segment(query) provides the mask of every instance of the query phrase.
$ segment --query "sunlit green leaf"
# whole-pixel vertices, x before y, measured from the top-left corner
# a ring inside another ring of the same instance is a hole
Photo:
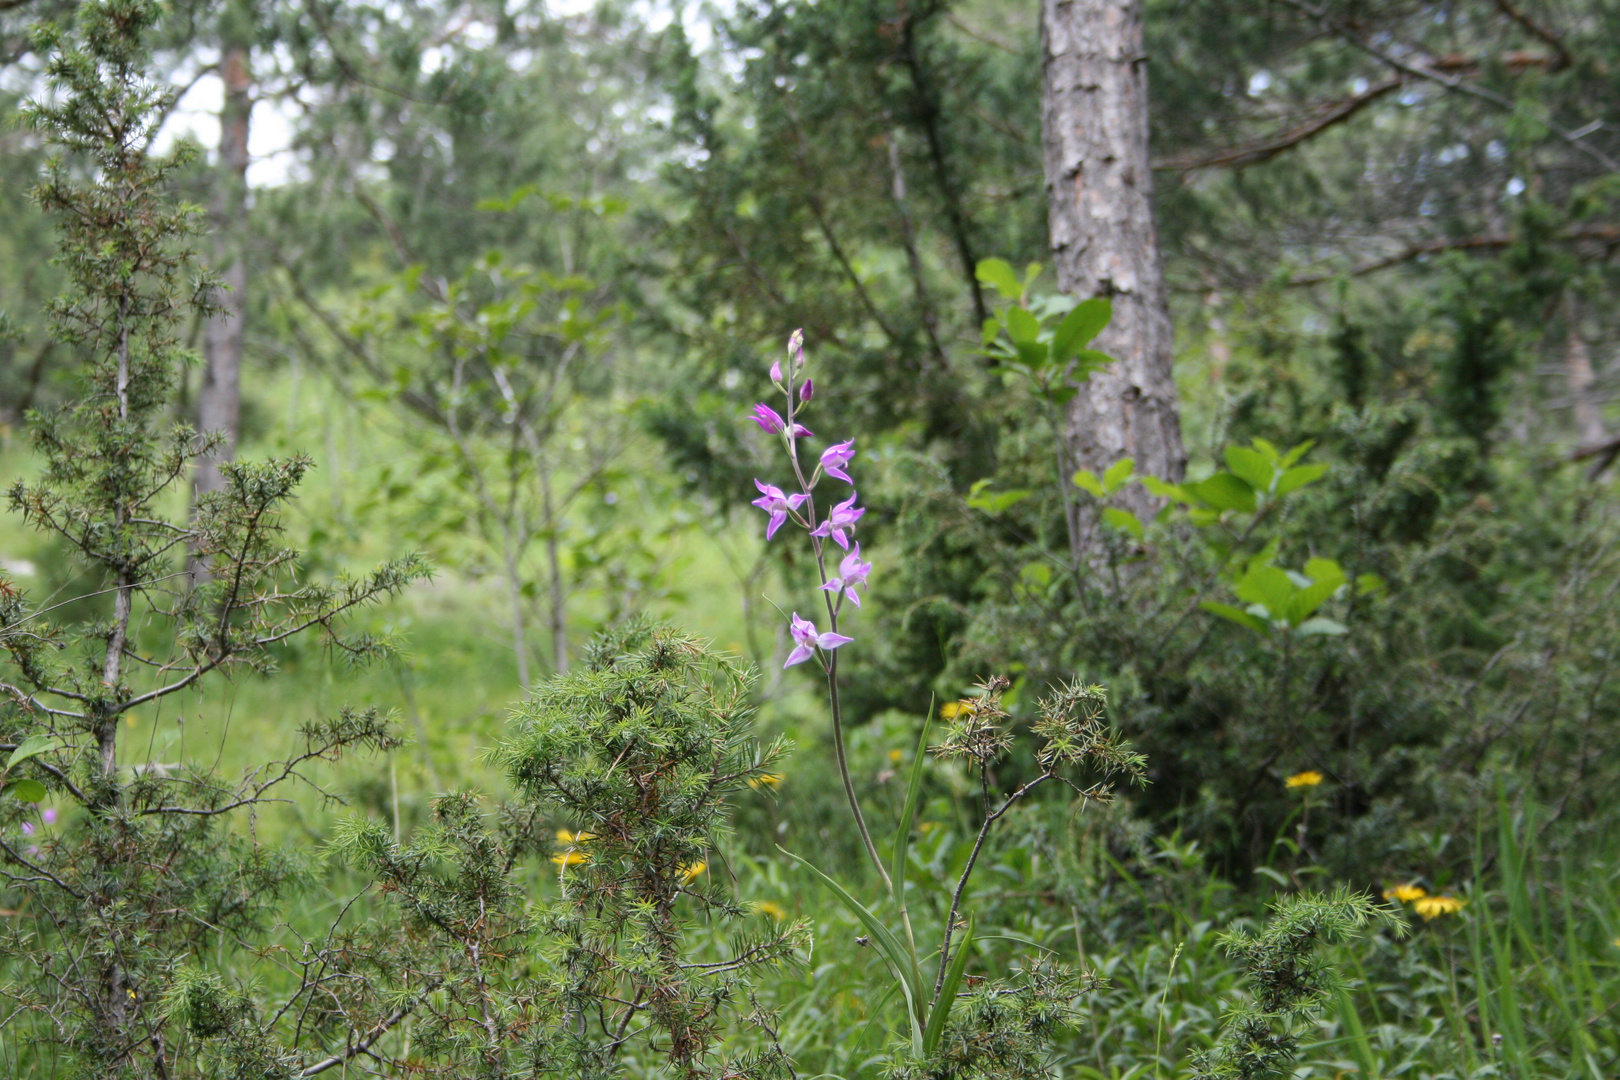
[[[1023,288],[1013,268],[1004,260],[997,258],[988,258],[977,263],[976,276],[979,281],[992,287],[1006,299],[1016,301],[1022,294]]]
[[[1114,493],[1124,485],[1132,474],[1134,467],[1134,460],[1126,456],[1111,464],[1102,477],[1102,484],[1105,491],[1110,494]]]

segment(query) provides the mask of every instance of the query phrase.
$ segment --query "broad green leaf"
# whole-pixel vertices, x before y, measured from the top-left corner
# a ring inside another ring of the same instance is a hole
[[[24,739],[11,753],[5,767],[7,772],[20,762],[30,758],[56,749],[56,744],[50,736],[36,735]]]
[[[1091,342],[1107,325],[1111,317],[1111,303],[1105,298],[1093,298],[1079,304],[1069,312],[1057,326],[1052,341],[1052,352],[1055,363],[1063,363],[1069,360],[1082,348]]]
[[[1040,323],[1032,313],[1022,307],[1013,307],[1007,311],[1006,322],[1007,330],[1015,345],[1022,346],[1036,343],[1039,336]]]
[[[1282,458],[1279,464],[1285,469],[1294,466],[1314,445],[1314,440],[1308,440],[1291,448]]]
[[[1217,474],[1188,488],[1200,500],[1217,511],[1233,510],[1252,513],[1256,508],[1255,490],[1246,482],[1231,472]]]
[[[1263,634],[1268,633],[1271,627],[1265,620],[1235,607],[1211,601],[1202,601],[1199,606],[1204,610]]]
[[[1023,294],[1023,289],[1013,268],[1004,260],[997,258],[990,258],[979,261],[976,268],[976,276],[979,281],[992,287],[1006,299],[1016,301]]]
[[[1334,635],[1341,635],[1347,633],[1348,628],[1336,621],[1325,617],[1317,617],[1306,620],[1293,631],[1299,636]]]
[[[914,1049],[918,1056],[922,1056],[923,1036],[921,988],[912,983],[910,973],[913,967],[908,958],[908,952],[885,925],[836,881],[803,858],[777,845],[777,849],[808,869],[860,920],[870,933],[872,940],[886,959],[906,998],[911,1023]]]
[[[1105,498],[1107,493],[1095,473],[1086,469],[1081,469],[1074,473],[1072,480],[1075,485],[1098,498]]]
[[[1134,460],[1126,456],[1111,464],[1102,477],[1102,484],[1107,493],[1112,494],[1121,488],[1128,480],[1132,474],[1134,467]]]
[[[1374,573],[1365,573],[1357,576],[1355,580],[1357,596],[1364,596],[1380,592],[1386,588],[1386,583],[1380,576]]]
[[[1019,360],[1035,371],[1048,366],[1050,360],[1049,349],[1046,343],[1038,341],[1016,341],[1015,346]]]
[[[1020,572],[1020,577],[1029,584],[1039,589],[1049,588],[1053,579],[1053,570],[1048,564],[1041,562],[1031,562],[1023,567]]]
[[[1110,507],[1103,510],[1102,517],[1104,523],[1115,529],[1128,533],[1139,540],[1145,539],[1145,531],[1141,523],[1134,515],[1122,509]]]
[[[966,500],[969,506],[992,515],[998,514],[1026,498],[1032,493],[1023,489],[1004,492],[972,495]]]
[[[27,778],[13,781],[8,784],[5,791],[13,797],[21,801],[31,803],[39,803],[47,796],[48,792],[44,785],[38,781]]]
[[[1299,627],[1337,592],[1343,582],[1318,581],[1299,590],[1289,602],[1286,613],[1286,620],[1292,626]]]
[[[1170,483],[1154,476],[1144,474],[1137,479],[1147,491],[1155,497],[1172,499],[1184,503],[1190,503],[1193,499],[1185,489],[1178,485]]]
[[[1257,491],[1270,492],[1276,473],[1272,464],[1263,452],[1239,446],[1228,446],[1224,452],[1224,458],[1231,471],[1249,484]]]
[[[1071,377],[1077,381],[1084,381],[1090,374],[1103,369],[1114,363],[1115,358],[1108,354],[1097,350],[1089,349],[1081,349],[1073,356],[1076,363],[1074,368],[1071,372]]]
[[[1321,478],[1328,470],[1327,465],[1318,464],[1288,468],[1277,481],[1276,494],[1280,497],[1286,495]]]
[[[1274,566],[1258,565],[1251,567],[1233,587],[1233,593],[1246,602],[1263,606],[1275,620],[1285,618],[1290,602],[1298,590],[1285,571]]]
[[[923,1037],[924,1054],[933,1055],[943,1035],[945,1025],[954,1004],[958,988],[964,973],[974,935],[975,918],[971,915],[956,952],[952,956],[939,992],[932,1005]]]
[[[981,329],[981,341],[984,346],[988,346],[995,342],[1001,332],[1002,326],[1000,320],[992,316],[985,319]]]
[[[1265,456],[1270,463],[1281,464],[1281,456],[1276,446],[1264,438],[1257,437],[1251,440],[1251,445]]]
[[[1022,287],[1026,291],[1033,285],[1039,276],[1043,268],[1041,263],[1036,262],[1031,262],[1026,265]]]
[[[1065,406],[1077,395],[1078,387],[1068,384],[1064,384],[1048,390],[1045,395],[1053,404],[1060,406]]]
[[[1322,557],[1312,557],[1305,564],[1304,571],[1313,583],[1331,583],[1336,587],[1346,583],[1347,578],[1341,566],[1337,561]]]

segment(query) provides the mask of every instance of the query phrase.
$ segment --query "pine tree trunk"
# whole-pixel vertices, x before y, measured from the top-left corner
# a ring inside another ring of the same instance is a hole
[[[1107,295],[1113,304],[1113,321],[1094,344],[1117,360],[1083,386],[1068,408],[1066,440],[1071,466],[1101,472],[1122,456],[1135,459],[1136,471],[1179,481],[1185,467],[1172,365],[1172,333],[1152,204],[1152,174],[1148,151],[1147,74],[1140,0],[1042,0],[1043,131],[1051,245],[1060,289],[1080,299]],[[1156,512],[1158,503],[1134,483],[1120,492],[1114,502],[1144,518]],[[1096,523],[1082,515],[1077,531],[1081,548],[1087,548]]]
[[[233,459],[239,431],[240,376],[243,350],[247,276],[243,247],[247,201],[248,141],[252,103],[248,44],[235,42],[226,44],[221,67],[225,92],[213,206],[213,267],[225,288],[218,300],[223,310],[209,320],[204,333],[205,373],[198,399],[198,424],[200,431],[221,433],[225,439],[216,452],[199,460],[194,480],[196,496],[219,490],[225,485],[219,464]]]

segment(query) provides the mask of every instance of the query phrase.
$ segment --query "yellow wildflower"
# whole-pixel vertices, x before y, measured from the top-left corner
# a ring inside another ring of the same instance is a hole
[[[888,753],[888,759],[891,764],[896,764],[900,763],[903,757],[903,751],[899,749],[891,749]]]
[[[920,832],[925,834],[931,832],[933,829],[938,827],[938,823],[931,821],[924,821],[919,823],[918,827]]]
[[[1400,903],[1409,903],[1424,898],[1427,894],[1425,889],[1413,883],[1408,883],[1386,889],[1383,893],[1384,899],[1393,899]]]
[[[555,854],[550,858],[553,863],[564,868],[586,862],[590,858],[586,853],[574,851]]]
[[[760,901],[753,905],[755,911],[768,916],[775,921],[784,921],[787,916],[786,910],[780,905],[770,901]]]
[[[948,702],[942,705],[940,711],[941,717],[945,719],[953,719],[962,714],[970,715],[976,711],[977,707],[974,702],[966,700],[960,700],[953,702]]]
[[[558,830],[555,835],[557,843],[567,845],[584,844],[596,838],[596,834],[586,832],[572,833],[566,830]]]
[[[775,791],[786,777],[782,774],[774,773],[767,773],[746,780],[747,786],[752,789],[757,791],[767,788]]]
[[[690,884],[707,871],[707,862],[700,861],[695,863],[688,864],[680,868],[683,884]]]
[[[1308,770],[1285,778],[1285,786],[1290,789],[1314,787],[1322,783],[1324,779],[1323,774],[1314,770]]]
[[[1416,913],[1428,921],[1445,914],[1452,914],[1460,911],[1466,902],[1458,898],[1447,896],[1432,896],[1417,900],[1413,906]]]

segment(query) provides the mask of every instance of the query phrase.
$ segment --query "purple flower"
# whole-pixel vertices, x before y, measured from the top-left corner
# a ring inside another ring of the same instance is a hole
[[[799,399],[801,404],[809,402],[813,396],[813,380],[807,379],[800,388],[799,393]]]
[[[861,605],[860,596],[856,591],[857,587],[866,587],[871,564],[860,559],[860,546],[857,541],[849,553],[844,556],[839,567],[839,575],[830,579],[821,587],[821,591],[842,592],[857,607]]]
[[[781,387],[783,376],[779,361],[774,361],[770,369],[769,375],[772,382],[779,387]]]
[[[21,825],[21,830],[24,835],[32,836],[35,830],[33,824],[25,821]]]
[[[798,371],[804,366],[803,345],[804,336],[802,329],[796,329],[790,336],[788,347],[789,354],[793,361],[794,370]]]
[[[787,495],[781,489],[771,485],[767,485],[756,479],[756,486],[762,494],[761,498],[753,500],[752,504],[766,511],[770,518],[765,539],[770,540],[786,520],[790,511],[797,510],[809,496],[804,494]]]
[[[781,415],[763,403],[755,404],[753,415],[747,418],[756,422],[766,433],[773,434],[782,432],[787,426]],[[810,437],[814,434],[803,425],[795,423],[792,429],[792,434],[796,437]]]
[[[857,521],[865,512],[865,508],[854,508],[857,494],[852,491],[851,496],[843,502],[834,505],[827,518],[809,535],[819,537],[830,537],[847,551],[850,545],[847,533],[853,531]]]
[[[774,434],[782,432],[786,425],[784,420],[777,412],[763,403],[754,405],[754,414],[749,418],[754,420],[767,434]]]
[[[832,632],[819,633],[813,623],[800,617],[795,611],[791,621],[791,633],[797,644],[788,656],[784,668],[793,666],[810,658],[818,647],[830,651],[852,641],[852,638]]]
[[[821,455],[820,463],[825,474],[853,485],[853,481],[843,468],[855,455],[852,439],[828,447]]]
[[[53,808],[47,808],[42,813],[42,817],[45,824],[54,824],[57,818],[57,811]]]

